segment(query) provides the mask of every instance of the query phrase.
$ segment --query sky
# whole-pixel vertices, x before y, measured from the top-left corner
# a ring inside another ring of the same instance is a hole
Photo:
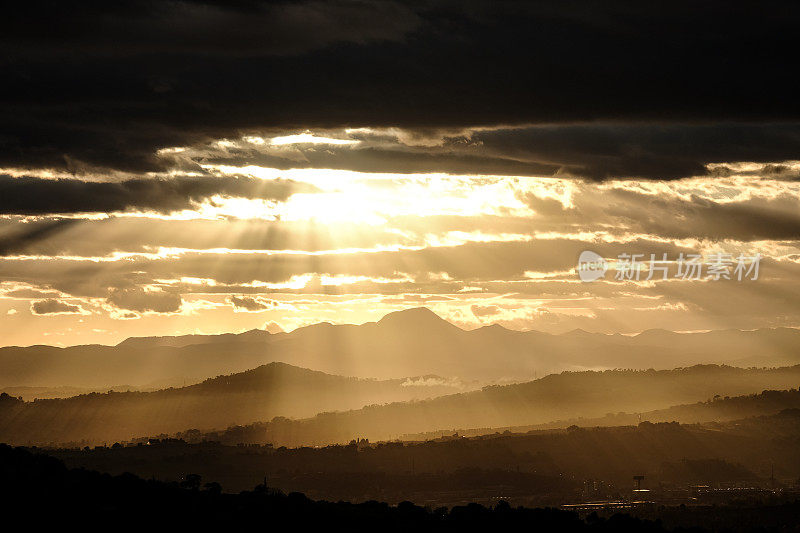
[[[292,329],[316,322],[363,323],[400,309],[423,305],[465,329],[495,324],[519,330],[633,333],[654,328],[682,331],[800,326],[800,119],[793,38],[800,9],[792,2],[768,2],[744,8],[721,2],[619,2],[604,6],[589,2],[134,2],[75,5],[28,2],[0,22],[0,345],[116,343],[130,336]],[[666,280],[646,267],[638,276],[619,277],[614,267],[601,279],[584,283],[576,270],[581,252],[589,250],[611,262],[632,254],[667,262]],[[730,258],[726,276],[681,277],[679,257]],[[740,257],[759,266],[739,280],[734,267]]]

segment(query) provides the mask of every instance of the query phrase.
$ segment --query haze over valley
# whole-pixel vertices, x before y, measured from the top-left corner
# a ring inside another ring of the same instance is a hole
[[[423,307],[392,313],[379,321],[358,326],[320,324],[277,335],[258,330],[236,335],[128,339],[116,347],[91,346],[60,349],[41,347],[0,349],[0,362],[6,379],[18,379],[18,385],[43,386],[64,383],[82,375],[96,381],[79,381],[77,385],[112,383],[125,377],[145,383],[203,379],[202,372],[229,372],[195,384],[143,392],[122,390],[84,394],[68,398],[20,401],[8,394],[0,409],[0,440],[17,444],[109,444],[160,435],[175,435],[189,430],[226,435],[223,440],[295,446],[346,443],[353,439],[387,440],[405,435],[448,430],[540,425],[560,420],[601,418],[608,414],[648,412],[720,397],[753,394],[769,389],[785,390],[800,384],[800,365],[744,368],[716,363],[771,359],[775,363],[794,361],[800,330],[785,329],[677,334],[651,330],[635,336],[592,334],[578,331],[560,335],[511,331],[496,325],[465,332]],[[378,367],[391,376],[378,379],[328,373],[283,362],[258,363],[275,359],[344,370],[358,368],[367,376]],[[686,359],[714,363],[679,367]],[[250,428],[227,435],[223,432],[236,425]],[[90,365],[92,374],[78,373],[79,365]],[[235,372],[240,367],[256,364],[256,368]],[[758,348],[769,344],[769,356]],[[558,374],[545,371],[558,364]],[[407,368],[419,374],[399,374]],[[574,370],[588,367],[608,370]]]

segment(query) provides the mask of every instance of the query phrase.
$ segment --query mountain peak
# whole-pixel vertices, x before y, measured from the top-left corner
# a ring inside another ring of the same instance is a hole
[[[589,337],[595,334],[579,328],[574,329],[562,334],[562,336],[573,337]]]
[[[429,309],[425,307],[417,307],[389,313],[379,320],[378,324],[382,326],[392,326],[408,328],[412,328],[435,327],[440,328],[444,327],[458,329],[456,326],[445,320]]]
[[[639,333],[634,337],[645,338],[652,338],[669,337],[674,335],[678,335],[678,333],[668,330],[661,328],[650,328]]]

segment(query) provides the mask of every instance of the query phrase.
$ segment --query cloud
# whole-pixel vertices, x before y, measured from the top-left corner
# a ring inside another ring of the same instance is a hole
[[[481,156],[521,163],[551,164],[558,168],[557,174],[595,179],[624,178],[675,179],[708,174],[706,165],[734,161],[765,162],[795,160],[800,141],[800,123],[745,123],[725,122],[699,123],[673,123],[656,120],[646,123],[630,123],[618,122],[603,124],[555,125],[489,129],[472,133],[470,141],[479,147]]]
[[[2,29],[9,38],[32,46],[29,52],[57,54],[67,45],[90,57],[105,56],[111,47],[120,58],[142,54],[181,53],[224,57],[261,54],[293,56],[341,42],[360,43],[400,40],[419,23],[419,19],[410,8],[399,2],[374,2],[330,1],[229,3],[214,1],[189,1],[158,5],[142,0],[134,0],[116,4],[88,4],[72,8],[49,4],[46,11],[34,2],[7,15],[8,24]],[[62,28],[60,34],[42,33],[33,36],[24,30],[31,17],[37,17],[44,27],[69,21],[73,24]],[[106,25],[99,27],[93,22],[101,17]]]
[[[465,384],[458,378],[449,378],[447,379],[435,376],[430,376],[428,377],[422,376],[415,379],[408,378],[400,384],[403,387],[418,387],[422,388],[431,387],[450,387],[460,389],[464,388]]]
[[[768,10],[755,4],[731,10],[728,2],[642,4],[633,0],[604,4],[575,0],[560,3],[474,2],[235,2],[198,1],[163,4],[134,0],[123,4],[99,3],[64,7],[36,0],[5,14],[0,26],[0,47],[3,107],[0,111],[0,166],[79,169],[96,167],[138,172],[163,170],[175,162],[155,155],[159,148],[194,145],[265,129],[298,130],[358,126],[406,129],[405,141],[420,148],[430,147],[427,132],[483,126],[584,123],[600,127],[477,136],[486,148],[476,155],[421,152],[422,159],[430,168],[505,167],[521,174],[554,167],[592,177],[630,175],[660,177],[696,172],[698,163],[731,153],[751,153],[757,161],[785,152],[784,123],[800,119],[796,84],[782,76],[796,65],[792,37],[800,18],[798,4],[783,0]],[[764,135],[729,136],[723,153],[719,142],[688,127],[659,132],[658,125],[756,123]],[[415,157],[407,152],[383,152],[361,153],[368,165],[393,157],[395,166],[413,167]],[[637,123],[655,125],[638,141],[635,136]],[[685,157],[677,149],[684,144],[691,150]],[[770,141],[773,130],[780,141],[774,148]],[[762,72],[776,73],[776,79],[765,80]],[[685,144],[681,131],[690,132]]]
[[[179,312],[183,303],[180,295],[160,290],[147,290],[141,287],[128,287],[126,288],[115,288],[110,291],[107,302],[119,308],[130,311],[147,312],[153,312],[166,314]],[[123,316],[123,318],[134,318],[127,316]]]
[[[502,311],[496,306],[492,305],[472,305],[470,308],[473,315],[477,318],[488,317],[496,315]]]
[[[45,220],[27,224],[16,224],[12,225],[8,224],[4,227],[0,228],[0,255],[5,255],[26,250],[31,244],[42,241],[55,238],[56,239],[66,230],[70,227],[75,225],[77,221],[71,220]],[[3,176],[0,176],[0,189],[2,189]],[[0,198],[0,210],[2,210],[3,200]]]
[[[223,177],[179,177],[167,179],[149,178],[131,179],[119,182],[94,182],[71,179],[49,179],[33,177],[15,177],[0,174],[0,214],[38,215],[145,210],[166,213],[194,208],[195,204],[215,195],[279,201],[286,200],[297,186],[308,191],[309,186],[301,186],[285,180],[264,180],[256,178],[231,176]],[[34,237],[40,238],[65,227],[68,223],[57,221],[40,227],[18,237],[4,246],[13,248]]]
[[[212,279],[219,287],[218,292],[246,292],[230,286],[249,286],[263,292],[280,291],[334,294],[358,293],[397,294],[418,290],[422,293],[452,293],[467,285],[472,286],[493,281],[525,280],[525,272],[560,272],[574,268],[578,256],[587,246],[586,241],[570,238],[554,238],[525,241],[495,242],[471,242],[461,245],[394,251],[321,255],[228,253],[224,250],[194,251],[160,257],[131,257],[118,260],[100,261],[90,258],[56,258],[6,259],[0,262],[0,278],[13,279],[50,287],[74,296],[105,297],[109,287],[119,287],[123,282],[138,285],[157,285],[161,280]],[[593,249],[605,257],[616,257],[622,248],[629,253],[668,253],[674,257],[680,252],[693,252],[690,247],[635,236],[622,245],[618,242],[592,243]],[[111,302],[126,309],[145,310],[139,304],[121,305],[131,297],[146,299],[159,297],[160,292],[147,293],[141,289],[117,289],[113,290]],[[182,283],[171,287],[176,292],[196,291],[215,292],[213,286]],[[353,279],[352,283],[333,285],[320,283],[323,276],[327,279]],[[169,309],[179,308],[178,295],[169,292],[164,298],[171,302]],[[398,265],[402,265],[403,272],[398,274]],[[430,279],[433,272],[440,279]]]
[[[728,239],[745,240],[774,239],[779,240],[800,239],[800,213],[795,209],[799,198],[795,195],[783,195],[772,198],[752,198],[739,201],[718,201],[694,195],[687,199],[643,195],[636,192],[617,191],[608,195],[610,201],[605,211],[612,219],[621,220],[645,233],[675,238],[697,237],[718,240]]]
[[[228,299],[236,311],[249,312],[258,312],[274,308],[279,306],[279,302],[272,300],[255,298],[244,296],[233,296]]]
[[[61,300],[55,299],[48,299],[31,302],[31,313],[35,315],[88,314],[87,313],[81,306],[70,304]]]
[[[294,220],[232,219],[227,218],[180,220],[120,215],[96,220],[14,216],[0,217],[0,256],[61,256],[107,258],[112,254],[153,254],[161,249],[209,250],[234,248],[242,253],[291,251],[311,254],[345,249],[358,250],[396,249],[468,242],[483,239],[502,240],[510,236],[538,238],[548,235],[570,239],[624,240],[639,235],[650,238],[754,241],[800,239],[800,215],[795,207],[800,201],[800,182],[745,176],[702,178],[665,182],[630,180],[597,184],[567,179],[466,178],[461,176],[424,181],[411,175],[406,182],[415,186],[398,185],[403,178],[392,179],[391,186],[370,181],[367,176],[353,188],[360,195],[367,186],[379,197],[397,201],[369,205],[386,224],[376,225],[356,221],[314,224],[314,209]],[[410,205],[421,190],[435,197],[422,214],[388,215],[398,205]],[[474,215],[474,202],[462,203],[466,194],[492,209],[492,214]],[[454,214],[438,214],[437,206],[446,206]],[[481,198],[481,186],[491,194]],[[451,207],[465,205],[463,213]],[[432,282],[439,275],[430,270]]]
[[[440,132],[439,142],[408,145],[403,142],[403,135],[415,135],[416,129],[394,129],[395,136],[388,136],[382,129],[338,130],[330,134],[359,140],[356,146],[333,146],[297,145],[290,150],[266,144],[235,143],[223,150],[213,143],[196,147],[186,155],[191,159],[215,165],[260,165],[279,169],[302,168],[328,168],[367,172],[478,174],[577,177],[598,180],[617,178],[674,179],[711,174],[706,165],[719,165],[733,161],[770,163],[796,159],[800,139],[800,123],[692,122],[671,123],[657,120],[645,122],[625,122],[500,126]],[[787,177],[795,177],[779,165],[772,165],[772,172]],[[713,175],[721,175],[719,168]]]
[[[109,315],[112,319],[117,320],[135,320],[141,318],[137,313],[116,309],[112,309]]]

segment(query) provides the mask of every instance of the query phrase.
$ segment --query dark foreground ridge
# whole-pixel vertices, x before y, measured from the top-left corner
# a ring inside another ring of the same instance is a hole
[[[61,529],[69,525],[80,525],[82,529],[162,530],[177,528],[184,530],[233,530],[290,524],[296,528],[318,527],[322,531],[409,531],[448,531],[465,530],[510,531],[522,528],[544,531],[668,531],[660,519],[646,520],[623,514],[602,518],[594,514],[582,519],[575,512],[552,509],[514,508],[502,501],[490,508],[476,504],[447,508],[429,509],[405,502],[395,506],[372,501],[358,504],[314,501],[299,493],[284,494],[261,485],[238,494],[225,494],[217,483],[202,484],[198,476],[187,476],[182,483],[145,480],[131,474],[115,476],[81,469],[68,469],[58,459],[29,450],[0,445],[0,497],[7,511],[4,518],[9,521],[15,513],[33,519],[41,526],[56,525]],[[689,527],[694,531],[797,531],[800,523],[800,502],[758,504],[716,507],[686,511],[675,531]]]

